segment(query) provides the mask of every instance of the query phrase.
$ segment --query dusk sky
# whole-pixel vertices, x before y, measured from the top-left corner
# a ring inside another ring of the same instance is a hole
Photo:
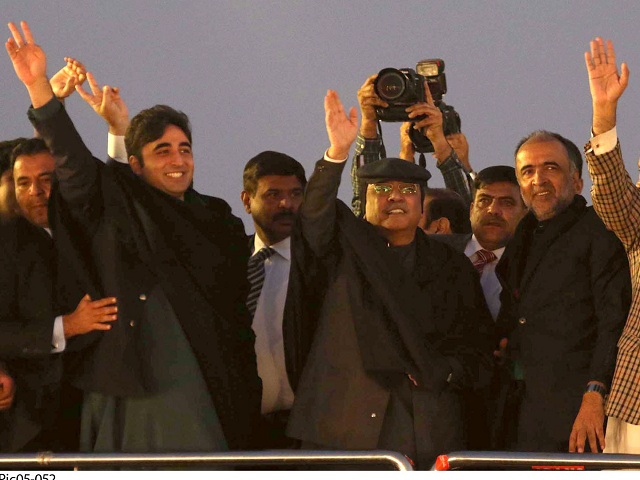
[[[131,113],[162,102],[188,113],[194,129],[195,185],[200,192],[224,198],[244,221],[247,233],[254,232],[249,216],[244,213],[240,199],[242,169],[247,161],[262,150],[279,150],[299,160],[309,173],[328,145],[324,124],[323,97],[329,87],[338,91],[346,107],[357,106],[356,92],[365,79],[385,67],[414,67],[419,59],[444,58],[449,92],[444,100],[459,112],[470,147],[470,161],[476,170],[495,164],[513,164],[513,150],[519,139],[533,130],[542,128],[560,133],[582,147],[590,136],[591,106],[583,55],[593,36],[613,39],[619,60],[628,62],[632,80],[619,105],[618,132],[627,167],[633,178],[637,179],[640,136],[636,131],[640,114],[640,1],[603,2],[539,0],[534,2],[469,0],[399,1],[285,1],[209,0],[162,2],[147,0],[111,0],[107,2],[6,0],[1,9],[7,39],[6,22],[28,20],[36,39],[47,54],[49,75],[61,68],[65,55],[80,59],[101,83],[119,87]],[[0,102],[1,139],[32,135],[27,118],[28,94],[15,75],[5,52],[0,61],[0,76],[4,90]],[[74,93],[66,105],[87,145],[97,157],[106,158],[106,124]],[[384,123],[383,130],[389,156],[397,155],[399,123]],[[347,203],[350,199],[350,180],[345,173],[340,195]],[[433,187],[444,185],[432,160]],[[585,167],[585,197],[591,184]]]

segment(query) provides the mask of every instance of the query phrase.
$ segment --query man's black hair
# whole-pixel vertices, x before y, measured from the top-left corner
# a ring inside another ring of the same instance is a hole
[[[155,106],[141,111],[132,119],[125,135],[125,144],[128,156],[136,156],[141,166],[144,166],[142,155],[142,149],[145,145],[162,137],[166,129],[169,125],[173,125],[181,129],[185,134],[188,139],[189,143],[192,143],[192,135],[190,123],[187,115],[166,105],[155,105]]]
[[[264,151],[254,157],[247,162],[243,172],[243,189],[253,196],[257,190],[258,180],[263,177],[268,175],[289,176],[296,176],[303,188],[305,187],[307,182],[305,174],[304,168],[298,161],[283,153],[272,151]]]
[[[476,191],[486,186],[495,183],[502,182],[511,183],[519,188],[519,185],[517,180],[515,168],[511,166],[502,165],[498,165],[485,168],[478,173],[474,181],[474,190]]]
[[[13,148],[10,159],[11,161],[11,168],[13,168],[17,158],[21,156],[30,156],[35,155],[39,153],[46,152],[50,152],[44,140],[36,137],[22,140]]]
[[[0,175],[4,174],[4,172],[12,168],[11,154],[14,148],[19,144],[27,140],[26,138],[21,137],[12,140],[8,140],[0,142]]]

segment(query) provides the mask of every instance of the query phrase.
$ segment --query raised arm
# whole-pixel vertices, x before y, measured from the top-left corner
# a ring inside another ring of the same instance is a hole
[[[30,119],[55,158],[55,174],[59,183],[60,193],[75,214],[81,217],[81,221],[87,226],[87,220],[93,222],[96,218],[100,191],[97,187],[99,170],[101,163],[94,158],[83,142],[60,102],[55,97],[46,76],[46,57],[43,50],[37,45],[27,23],[21,22],[24,38],[13,23],[8,24],[13,37],[7,41],[6,48],[17,75],[27,89],[32,102],[32,107],[29,112]]]
[[[460,162],[464,168],[466,172],[472,172],[473,170],[470,164],[469,157],[469,146],[468,141],[466,137],[461,131],[457,133],[452,133],[446,136],[448,142],[456,154]]]
[[[24,35],[22,35],[17,27],[14,23],[9,23],[8,26],[13,38],[9,38],[5,45],[8,54],[12,62],[16,74],[26,87],[30,97],[33,108],[38,108],[44,106],[55,96],[46,75],[46,56],[41,47],[36,44],[33,36],[27,23],[23,21],[20,24]]]
[[[376,107],[386,107],[389,105],[379,98],[375,92],[374,85],[377,75],[371,75],[363,84],[358,91],[357,94],[362,120],[356,140],[356,148],[352,159],[351,176],[353,194],[351,203],[353,212],[358,217],[361,213],[362,201],[360,197],[361,193],[361,185],[359,180],[356,175],[357,169],[361,166],[380,159],[382,154],[383,149],[382,140],[377,131],[377,127],[378,123],[375,110]]]
[[[617,110],[617,104],[628,84],[629,78],[629,70],[626,64],[622,63],[620,73],[617,66],[614,46],[610,40],[605,43],[601,37],[590,42],[590,51],[585,53],[585,61],[588,74],[593,110],[592,130],[595,135],[587,152],[588,167],[593,183],[591,193],[594,207],[608,228],[616,233],[627,249],[636,243],[640,237],[640,231],[637,227],[640,223],[640,193],[625,168],[615,129]]]
[[[325,156],[334,161],[321,160],[317,162],[316,167],[305,190],[304,200],[300,209],[300,215],[305,238],[316,254],[322,255],[332,239],[335,227],[336,209],[336,201],[341,175],[349,153],[350,148],[356,137],[358,126],[356,109],[352,107],[347,116],[336,91],[329,90],[324,100],[325,114],[325,122],[330,144]]]

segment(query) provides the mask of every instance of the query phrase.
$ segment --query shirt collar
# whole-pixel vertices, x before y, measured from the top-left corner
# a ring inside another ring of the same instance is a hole
[[[288,237],[275,244],[268,246],[274,250],[281,256],[290,262],[290,254],[291,244],[290,237]],[[254,250],[252,255],[254,255],[258,252],[264,247],[267,246],[256,233],[254,236]]]
[[[479,243],[474,233],[466,246],[465,252],[468,256],[474,253],[483,248]],[[506,247],[502,247],[491,251],[496,255],[498,261],[500,259]]]

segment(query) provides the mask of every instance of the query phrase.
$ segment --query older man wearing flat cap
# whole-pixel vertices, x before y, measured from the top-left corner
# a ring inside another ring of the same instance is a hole
[[[300,440],[303,448],[354,450],[384,449],[398,451],[412,458],[420,468],[428,468],[438,454],[466,448],[461,396],[464,389],[487,382],[491,367],[490,318],[476,272],[466,257],[446,245],[429,239],[417,226],[421,215],[423,192],[430,175],[425,169],[399,159],[383,159],[361,168],[357,174],[367,184],[364,220],[355,217],[349,208],[337,198],[341,175],[357,130],[357,116],[354,108],[347,117],[336,93],[330,90],[325,98],[326,124],[331,146],[317,165],[308,183],[297,226],[292,235],[292,264],[284,326],[288,374],[296,395],[287,430],[288,437]]]

